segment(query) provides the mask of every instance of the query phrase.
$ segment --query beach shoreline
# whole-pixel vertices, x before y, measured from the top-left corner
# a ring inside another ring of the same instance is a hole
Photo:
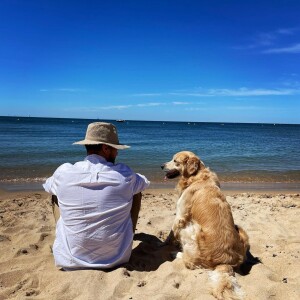
[[[222,182],[221,180],[220,184],[223,191],[227,193],[241,193],[245,192],[260,193],[300,193],[300,182]],[[35,191],[39,192],[44,191],[42,184],[45,182],[0,182],[0,192],[20,192],[25,191],[30,192]],[[152,182],[148,190],[170,191],[174,190],[176,186],[177,182],[175,181],[163,181],[159,182]]]

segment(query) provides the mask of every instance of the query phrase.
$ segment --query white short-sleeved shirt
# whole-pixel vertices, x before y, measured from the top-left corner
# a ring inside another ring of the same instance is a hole
[[[131,254],[133,237],[132,224],[130,213],[133,196],[148,187],[150,183],[145,176],[135,173],[127,166],[123,164],[114,164],[106,161],[103,157],[94,154],[86,157],[84,161],[78,162],[73,165],[68,163],[61,165],[55,172],[52,177],[48,178],[43,186],[46,191],[57,196],[60,210],[60,216],[56,228],[56,236],[53,248],[55,262],[58,267],[69,269],[92,268],[110,268],[128,261]]]

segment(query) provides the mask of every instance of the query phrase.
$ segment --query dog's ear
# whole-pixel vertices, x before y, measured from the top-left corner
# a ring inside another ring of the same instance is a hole
[[[188,159],[187,164],[187,169],[186,169],[188,174],[191,175],[193,175],[199,170],[200,166],[200,162],[198,158],[196,157],[192,157]]]

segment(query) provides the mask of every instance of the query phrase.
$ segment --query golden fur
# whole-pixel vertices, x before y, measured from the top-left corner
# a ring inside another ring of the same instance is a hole
[[[232,267],[237,268],[246,260],[246,253],[249,248],[248,236],[244,230],[234,224],[231,208],[221,190],[217,175],[206,168],[204,164],[194,153],[187,151],[183,151],[174,155],[173,159],[169,162],[165,163],[162,167],[167,170],[166,176],[172,178],[179,174],[180,178],[177,186],[180,196],[177,205],[176,217],[173,224],[171,234],[168,240],[176,239],[181,244],[182,250],[182,258],[185,264],[189,268],[193,268],[201,266],[206,268],[218,270],[220,274],[226,274],[227,277],[222,277],[219,281],[218,287],[214,289],[213,294],[219,299],[241,299],[235,298],[234,293],[228,295],[228,289],[233,290],[232,284],[226,278],[234,274]]]

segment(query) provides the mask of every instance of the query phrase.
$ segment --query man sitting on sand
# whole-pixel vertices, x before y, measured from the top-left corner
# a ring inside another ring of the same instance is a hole
[[[87,155],[86,159],[74,164],[66,163],[60,166],[55,172],[52,177],[48,178],[44,185],[44,189],[51,194],[57,196],[60,214],[56,227],[56,236],[53,248],[53,252],[56,266],[68,270],[94,268],[104,269],[114,267],[128,261],[131,254],[133,237],[138,217],[142,197],[141,192],[151,184],[145,176],[135,173],[126,165],[120,163],[114,164],[119,149],[125,149],[130,147],[119,143],[117,128],[111,123],[95,122],[88,125],[85,139],[74,144],[86,145]]]

